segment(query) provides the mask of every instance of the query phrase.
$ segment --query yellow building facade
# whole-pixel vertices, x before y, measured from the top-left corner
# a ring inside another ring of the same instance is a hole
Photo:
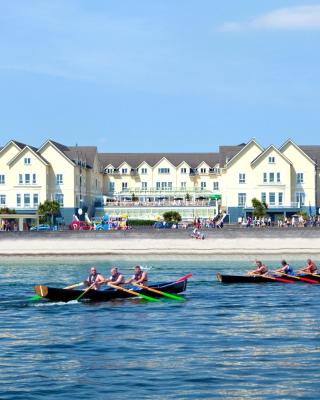
[[[252,212],[252,199],[256,198],[268,204],[268,212],[273,219],[282,214],[291,215],[302,210],[314,215],[319,208],[320,190],[320,177],[317,161],[320,157],[320,146],[299,146],[291,140],[286,141],[281,147],[277,148],[272,145],[264,148],[252,138],[249,142],[236,146],[220,146],[218,152],[204,153],[99,153],[95,146],[67,146],[48,139],[38,148],[12,140],[0,149],[0,208],[6,207],[15,209],[19,213],[34,212],[46,199],[59,201],[62,216],[67,224],[80,209],[92,216],[98,213],[120,214],[124,212],[133,218],[154,218],[169,209],[177,209],[186,220],[198,217],[214,217],[224,211],[229,217],[230,222],[236,222],[240,216],[244,217]]]

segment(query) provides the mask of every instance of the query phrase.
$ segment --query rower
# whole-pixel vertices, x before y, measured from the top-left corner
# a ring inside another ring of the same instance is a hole
[[[307,262],[306,267],[303,268],[296,272],[299,273],[316,274],[317,272],[317,268],[314,262],[310,259],[308,259]]]
[[[95,285],[91,288],[97,290],[100,288],[100,284],[104,282],[105,279],[102,274],[98,273],[96,269],[96,267],[92,266],[94,267],[91,267],[89,276],[88,276],[87,280],[83,281],[84,285],[88,287],[94,284]]]
[[[293,268],[284,260],[282,260],[281,263],[281,267],[274,271],[272,272],[279,273],[290,275],[295,275],[294,272]]]
[[[117,267],[113,267],[111,270],[111,276],[103,281],[106,283],[111,282],[112,284],[117,285],[121,285],[125,283],[125,279],[123,275],[119,272]]]
[[[139,265],[134,268],[134,275],[125,283],[132,283],[132,282],[140,284],[147,284],[148,280],[147,272],[146,271],[142,271],[141,266],[140,267]]]
[[[260,261],[255,261],[257,268],[257,269],[248,272],[248,275],[264,275],[268,273],[268,268]]]

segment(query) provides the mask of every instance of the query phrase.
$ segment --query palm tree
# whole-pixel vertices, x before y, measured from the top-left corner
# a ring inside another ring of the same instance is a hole
[[[53,201],[45,200],[44,204],[40,203],[38,209],[38,215],[42,215],[46,216],[44,218],[47,222],[49,219],[52,226],[54,221],[54,216],[59,215],[60,211],[60,206],[58,202],[57,201]]]

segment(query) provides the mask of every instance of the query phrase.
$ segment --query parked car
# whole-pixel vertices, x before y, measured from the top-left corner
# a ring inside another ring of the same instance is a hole
[[[31,227],[30,230],[31,231],[50,231],[51,229],[50,225],[48,224],[39,224],[41,225]]]

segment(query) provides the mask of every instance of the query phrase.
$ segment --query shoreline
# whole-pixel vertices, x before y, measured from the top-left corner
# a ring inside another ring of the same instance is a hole
[[[25,257],[29,259],[34,258],[72,258],[76,257],[87,258],[119,258],[143,257],[148,259],[166,257],[166,259],[193,259],[266,258],[300,258],[304,259],[309,257],[320,258],[320,238],[319,231],[293,231],[289,232],[279,231],[233,231],[205,232],[206,236],[205,240],[192,239],[187,231],[173,232],[150,231],[135,231],[132,235],[128,232],[115,232],[115,234],[101,235],[91,235],[87,233],[78,235],[69,235],[67,231],[47,235],[39,234],[11,235],[1,234],[0,239],[0,256],[8,259]]]

